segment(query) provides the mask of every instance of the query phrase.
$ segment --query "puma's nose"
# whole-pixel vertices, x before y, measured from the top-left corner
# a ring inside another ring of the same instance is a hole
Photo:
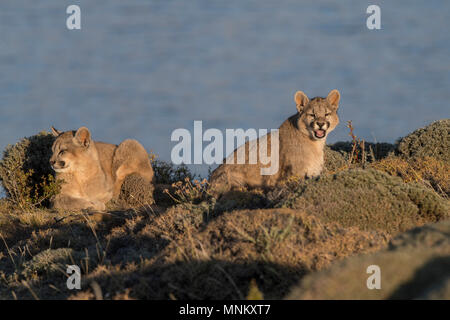
[[[50,164],[52,167],[55,163],[55,161],[54,160],[50,160]]]
[[[317,124],[319,127],[320,128],[321,128],[325,126],[325,122],[317,122]]]

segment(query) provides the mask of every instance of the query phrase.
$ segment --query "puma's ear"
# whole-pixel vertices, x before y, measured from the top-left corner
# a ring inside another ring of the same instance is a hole
[[[58,130],[52,126],[51,129],[53,136],[55,137],[59,136],[62,132]]]
[[[75,134],[74,139],[76,143],[82,146],[87,147],[90,145],[91,139],[91,134],[87,127],[82,127],[78,129]]]
[[[335,89],[328,94],[327,99],[327,100],[331,106],[335,107],[335,109],[337,109],[339,104],[340,96],[339,90]]]
[[[298,112],[302,112],[303,108],[309,103],[309,100],[305,93],[301,91],[297,91],[295,94],[294,98]]]

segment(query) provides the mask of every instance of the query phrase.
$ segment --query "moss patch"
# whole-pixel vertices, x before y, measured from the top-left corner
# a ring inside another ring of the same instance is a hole
[[[398,153],[402,156],[407,158],[414,157],[432,157],[450,163],[450,119],[442,119],[431,124],[423,128],[421,128],[402,138],[398,141],[397,146]]]
[[[418,184],[405,184],[401,179],[373,169],[364,170],[360,169],[356,169],[339,172],[333,175],[325,175],[315,179],[301,182],[295,191],[285,196],[276,206],[281,207],[296,208],[317,216],[327,222],[332,221],[338,222],[343,226],[356,226],[363,230],[384,230],[390,233],[400,232],[428,222],[434,222],[448,217],[449,213],[448,202],[429,189]]]
[[[324,271],[309,275],[302,280],[301,284],[288,295],[287,299],[450,299],[449,281],[450,277],[450,220],[437,223],[414,229],[394,239],[388,249],[373,254],[349,258]],[[371,265],[376,265],[380,267],[381,273],[381,290],[369,290],[366,285],[367,278],[371,275],[366,273],[366,268]]]
[[[325,146],[324,159],[324,163],[325,169],[329,172],[335,172],[346,167],[348,163],[348,155],[346,152],[342,152],[331,149],[329,146]]]

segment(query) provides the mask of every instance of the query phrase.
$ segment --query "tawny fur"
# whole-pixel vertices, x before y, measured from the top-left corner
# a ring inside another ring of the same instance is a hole
[[[291,177],[308,178],[320,175],[324,165],[324,150],[327,135],[338,125],[339,121],[337,111],[340,98],[340,92],[333,89],[326,98],[317,97],[310,100],[303,92],[299,91],[295,94],[295,100],[298,112],[283,122],[279,129],[279,169],[274,175],[261,175],[261,168],[271,166],[261,164],[259,157],[256,164],[249,164],[249,141],[245,145],[245,164],[236,164],[237,154],[237,148],[230,157],[234,157],[234,164],[223,164],[213,171],[210,181],[210,189],[213,194],[220,194],[235,188],[245,187],[250,188],[260,187],[265,188],[274,186]],[[270,155],[272,133],[257,139],[257,147],[265,146],[267,139],[267,154]]]
[[[136,174],[141,176],[148,182],[152,183],[154,174],[147,152],[141,144],[135,140],[126,140],[118,145],[94,141],[91,138],[91,134],[87,128],[83,127],[75,131],[60,132],[52,127],[53,134],[57,137],[52,147],[53,153],[50,162],[56,173],[56,178],[64,181],[59,194],[52,199],[52,207],[57,209],[72,210],[88,209],[105,210],[105,205],[110,199],[118,197],[123,182],[127,175]]]

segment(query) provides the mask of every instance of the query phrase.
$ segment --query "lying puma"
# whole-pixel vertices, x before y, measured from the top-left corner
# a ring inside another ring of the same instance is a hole
[[[50,160],[50,164],[56,173],[56,178],[64,180],[60,193],[51,200],[52,207],[57,209],[74,210],[86,209],[105,210],[105,203],[113,198],[117,198],[120,192],[121,186],[127,175],[138,174],[150,183],[154,174],[146,151],[141,144],[134,140],[124,140],[119,146],[92,140],[90,131],[84,126],[75,131],[61,132],[52,127],[52,132],[56,139],[52,147],[53,154]]]
[[[310,100],[302,91],[298,91],[294,98],[298,112],[286,120],[278,130],[279,143],[278,147],[279,152],[277,172],[271,175],[261,175],[261,169],[269,165],[263,165],[259,158],[255,164],[249,164],[249,151],[252,147],[249,142],[237,149],[230,156],[236,160],[238,151],[241,148],[245,148],[245,164],[237,164],[237,160],[230,164],[225,163],[221,165],[212,173],[210,181],[212,194],[220,194],[236,187],[271,187],[292,176],[302,178],[318,176],[323,169],[324,161],[324,149],[327,135],[338,125],[339,121],[337,113],[340,97],[339,90],[332,90],[326,98],[316,97]],[[265,136],[260,137],[255,145],[259,148],[267,148],[267,154],[271,155],[273,132]]]

